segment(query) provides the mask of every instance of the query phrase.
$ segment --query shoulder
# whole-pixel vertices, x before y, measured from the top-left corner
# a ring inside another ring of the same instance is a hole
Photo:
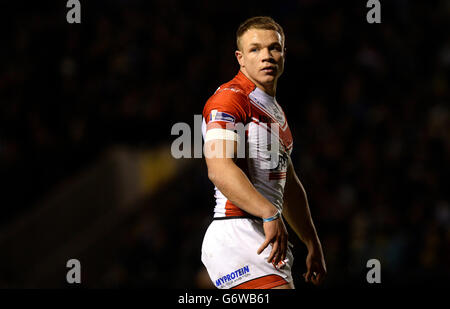
[[[212,102],[221,104],[222,103],[226,104],[230,102],[241,105],[247,104],[248,100],[248,95],[244,91],[244,90],[237,85],[227,83],[220,86],[208,100],[207,104]]]
[[[246,119],[249,112],[249,100],[248,95],[245,90],[238,83],[229,82],[220,86],[215,92],[207,101],[204,107],[203,116],[206,118],[212,110],[216,110],[224,112],[229,113],[234,116],[234,117],[243,121]]]
[[[230,81],[221,85],[207,101],[203,111],[203,115],[205,119],[211,118],[211,112],[215,113],[219,112],[223,115],[230,115],[229,119],[234,119],[238,122],[246,122],[250,117],[251,111],[249,99],[249,94],[255,89],[256,85],[249,80],[240,70],[237,75]]]
[[[223,92],[227,93],[231,95],[233,94],[242,96],[243,97],[248,98],[248,96],[256,87],[240,70],[237,75],[230,81],[221,85],[216,91],[215,94],[219,94],[219,93]]]

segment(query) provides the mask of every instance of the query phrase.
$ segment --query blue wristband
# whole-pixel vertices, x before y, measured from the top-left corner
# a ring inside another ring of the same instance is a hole
[[[277,213],[273,216],[266,218],[261,219],[263,220],[263,223],[270,222],[279,218],[281,214],[279,210],[277,210]]]

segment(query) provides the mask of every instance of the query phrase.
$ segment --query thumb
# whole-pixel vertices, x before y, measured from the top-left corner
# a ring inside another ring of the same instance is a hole
[[[261,253],[269,244],[270,243],[270,239],[268,238],[266,238],[264,242],[257,251],[258,256],[260,253],[261,255]]]

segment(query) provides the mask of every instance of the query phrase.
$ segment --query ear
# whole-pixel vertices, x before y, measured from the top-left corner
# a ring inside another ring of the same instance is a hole
[[[240,66],[243,67],[244,67],[243,55],[241,51],[240,50],[236,50],[235,53],[235,55]]]

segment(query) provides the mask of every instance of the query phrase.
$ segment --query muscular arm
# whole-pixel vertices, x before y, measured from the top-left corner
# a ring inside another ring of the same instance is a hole
[[[213,140],[205,142],[205,154],[208,171],[208,177],[221,192],[234,204],[246,212],[257,217],[266,218],[273,216],[277,211],[276,207],[257,191],[243,171],[233,162],[233,157],[236,153],[237,145],[236,141],[222,140]],[[257,252],[259,254],[270,244],[272,244],[272,250],[267,260],[276,264],[285,259],[287,246],[287,231],[283,222],[280,218],[263,224],[264,231],[266,238],[265,242],[261,245]],[[211,152],[215,153],[212,156]]]
[[[306,282],[310,280],[315,284],[320,283],[326,273],[326,268],[321,244],[312,219],[309,207],[306,193],[303,186],[295,172],[291,159],[289,158],[286,186],[285,185],[283,215],[289,224],[302,241],[308,247],[307,268],[307,272],[305,275]],[[317,277],[312,277],[313,273],[317,273]]]
[[[266,198],[261,195],[251,183],[245,174],[235,163],[232,157],[234,154],[231,152],[237,147],[236,142],[223,140],[216,140],[208,142],[213,144],[206,146],[211,147],[217,154],[224,153],[226,154],[208,158],[206,154],[206,161],[208,169],[208,177],[221,192],[234,204],[246,212],[254,216],[262,218],[270,217],[276,213],[277,209]],[[223,150],[217,151],[221,145]]]
[[[306,193],[303,186],[295,173],[291,159],[289,159],[286,184],[284,194],[284,198],[283,215],[289,224],[305,245],[309,248],[314,245],[320,243],[311,215],[309,207]]]

